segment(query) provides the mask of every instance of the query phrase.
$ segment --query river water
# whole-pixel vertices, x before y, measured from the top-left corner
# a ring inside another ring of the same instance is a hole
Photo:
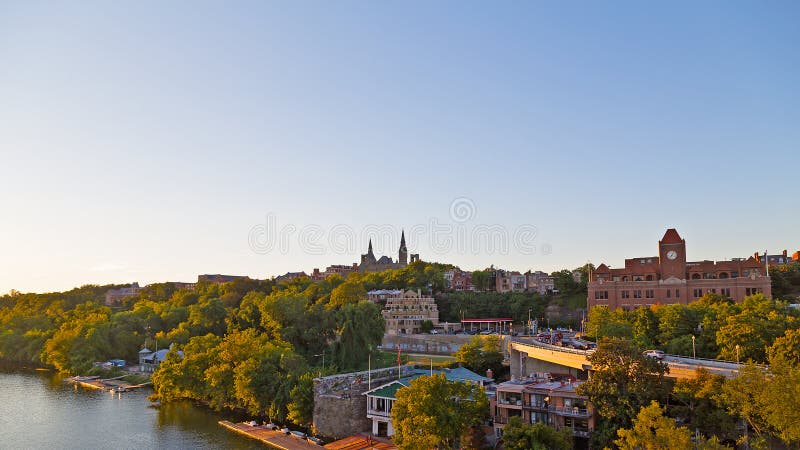
[[[145,398],[153,391],[145,389],[116,394],[77,387],[63,383],[60,376],[45,372],[0,372],[0,449],[147,449],[152,448],[175,449],[249,449],[264,448],[260,443],[235,434],[218,425],[218,420],[231,419],[189,402],[181,402],[155,407]]]

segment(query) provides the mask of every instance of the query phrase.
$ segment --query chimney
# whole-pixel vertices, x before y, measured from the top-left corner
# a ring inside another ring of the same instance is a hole
[[[754,258],[755,258],[757,262],[760,262],[760,256],[758,252],[755,252],[754,254]]]
[[[486,377],[488,378],[492,378],[493,380],[493,372],[490,367],[486,372]]]
[[[782,253],[782,255],[786,258],[788,255],[788,251],[785,249]]]

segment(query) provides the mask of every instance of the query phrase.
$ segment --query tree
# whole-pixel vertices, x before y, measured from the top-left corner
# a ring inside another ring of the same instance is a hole
[[[485,373],[489,368],[496,374],[502,370],[503,355],[500,349],[501,342],[499,336],[490,335],[485,337],[481,336],[475,336],[468,342],[462,345],[454,355],[457,362],[461,363],[466,367],[471,370],[478,373]]]
[[[366,301],[356,304],[348,304],[338,312],[337,341],[334,346],[333,356],[340,370],[346,370],[357,369],[364,366],[367,361],[370,350],[380,344],[384,334],[385,323],[377,305]]]
[[[736,418],[728,413],[720,400],[726,380],[722,375],[715,375],[704,369],[698,369],[694,378],[676,380],[671,397],[672,401],[669,410],[671,417],[681,417],[684,423],[691,431],[696,429],[707,436],[716,436],[726,439],[735,440],[737,436],[736,429]]]
[[[456,448],[459,439],[471,425],[480,425],[488,414],[489,404],[482,387],[472,384],[448,381],[442,373],[432,376],[424,376],[411,381],[409,387],[400,389],[396,394],[397,398],[392,409],[392,420],[395,430],[394,441],[400,449]]]
[[[434,325],[432,321],[430,320],[425,320],[421,322],[420,327],[420,332],[423,333],[427,333],[431,331],[433,329]]]
[[[301,425],[307,425],[311,423],[313,418],[314,401],[313,382],[313,373],[307,372],[299,377],[295,386],[291,389],[290,394],[291,402],[287,405],[288,413],[287,418],[294,423]]]
[[[629,427],[640,408],[655,400],[666,401],[671,386],[665,375],[668,371],[666,365],[657,360],[643,356],[641,350],[632,345],[629,341],[622,339],[610,338],[601,340],[596,351],[589,358],[594,372],[591,378],[576,389],[579,394],[587,396],[600,417],[601,427],[607,432],[593,434],[596,446],[600,448],[610,445],[614,429],[621,427]]]
[[[661,450],[688,449],[694,447],[691,437],[691,433],[687,428],[676,426],[674,420],[664,415],[664,411],[656,401],[652,401],[649,406],[642,407],[636,418],[632,420],[633,426],[629,429],[622,429],[618,430],[619,439],[614,442],[621,450]]]
[[[474,271],[472,274],[472,283],[476,290],[480,292],[484,292],[488,289],[489,277],[489,273],[486,271]]]
[[[531,424],[524,423],[520,417],[510,417],[508,422],[503,429],[503,448],[510,450],[570,450],[572,447],[572,437],[568,427],[558,431],[551,427],[541,423]]]
[[[339,307],[349,304],[356,304],[367,299],[367,292],[363,284],[356,278],[347,278],[349,279],[331,291],[330,301],[328,306],[332,308]]]

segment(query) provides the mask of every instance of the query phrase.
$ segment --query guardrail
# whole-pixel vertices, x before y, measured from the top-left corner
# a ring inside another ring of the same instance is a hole
[[[553,351],[589,356],[594,353],[594,350],[581,350],[544,343],[533,338],[525,339],[514,337],[510,341],[520,344],[532,346]],[[682,364],[698,366],[703,366],[702,362],[707,362],[712,368],[714,364],[722,364],[735,366],[737,367],[717,367],[723,369],[734,370],[744,366],[744,363],[733,361],[704,358],[695,358],[684,355],[664,354],[665,357],[681,358],[688,362],[675,362],[672,364]],[[767,365],[755,365],[765,370],[770,367]],[[698,363],[693,364],[694,360]]]

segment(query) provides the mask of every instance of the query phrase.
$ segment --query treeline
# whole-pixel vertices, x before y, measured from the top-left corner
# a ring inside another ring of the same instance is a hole
[[[351,274],[346,281],[337,275],[318,282],[305,278],[285,282],[242,280],[222,284],[198,283],[193,290],[179,289],[172,283],[153,284],[123,301],[121,307],[111,308],[103,304],[105,291],[119,286],[85,286],[65,293],[25,294],[13,292],[0,298],[0,359],[22,363],[49,366],[63,372],[86,373],[93,369],[93,362],[117,358],[137,363],[139,350],[145,345],[152,350],[174,346],[167,359],[154,375],[155,398],[164,401],[189,398],[205,402],[214,408],[244,408],[256,415],[264,415],[278,421],[290,420],[300,424],[310,423],[313,407],[312,378],[318,374],[363,369],[371,352],[375,352],[384,335],[384,323],[378,306],[365,301],[367,290],[381,288],[443,289],[444,285],[443,271],[449,266],[418,262],[402,269],[366,274]]]
[[[630,311],[619,309],[612,311],[605,307],[595,307],[590,310],[584,329],[588,337],[616,337],[628,339],[641,348],[657,348],[671,354],[685,355],[703,358],[746,361],[751,360],[758,363],[767,362],[767,348],[772,345],[776,338],[783,336],[789,330],[800,328],[800,312],[785,302],[767,298],[760,294],[748,297],[741,303],[735,303],[728,298],[710,293],[690,304],[657,305],[650,308],[640,308]]]

